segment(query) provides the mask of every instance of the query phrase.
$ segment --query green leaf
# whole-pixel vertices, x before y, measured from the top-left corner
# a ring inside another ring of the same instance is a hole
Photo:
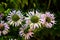
[[[4,15],[7,16],[11,9],[6,9],[8,10],[4,11]]]
[[[4,12],[4,9],[2,5],[0,3],[0,12]]]
[[[5,6],[5,9],[7,7],[7,3],[2,2],[1,4],[4,6]]]

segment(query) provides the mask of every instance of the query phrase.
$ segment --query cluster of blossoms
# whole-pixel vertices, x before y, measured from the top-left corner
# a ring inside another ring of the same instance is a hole
[[[22,12],[19,9],[18,11],[15,10],[14,11],[12,11],[8,14],[8,16],[7,16],[7,23],[4,23],[4,22],[0,22],[0,36],[2,34],[6,35],[9,31],[10,27],[8,26],[11,25],[17,27],[21,25],[21,27],[19,28],[19,35],[25,38],[25,39],[30,39],[30,37],[33,37],[34,32],[33,32],[34,30],[43,26],[43,27],[50,28],[55,24],[55,17],[54,17],[54,14],[52,14],[50,12],[46,12],[44,14],[37,11],[30,11],[27,13],[27,17],[22,15]],[[22,24],[23,21],[25,21],[25,24]],[[0,17],[2,19],[2,15],[0,14]],[[3,27],[4,29],[2,30]],[[8,25],[8,24],[10,24]]]
[[[48,28],[52,28],[52,27],[55,23],[55,19],[54,14],[49,13],[51,12],[46,12],[43,14],[44,13],[40,13],[37,11],[33,12],[35,11],[32,11],[28,12],[27,16],[29,17],[25,17],[24,21],[25,19],[25,23],[22,27],[21,29],[20,27],[20,33],[19,31],[20,36],[26,37],[24,38],[26,39],[30,39],[28,38],[33,37],[34,32],[33,31],[38,28],[43,27],[41,26]],[[26,31],[27,30],[29,31]]]

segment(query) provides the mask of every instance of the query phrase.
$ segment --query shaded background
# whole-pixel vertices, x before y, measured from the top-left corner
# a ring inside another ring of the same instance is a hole
[[[0,0],[0,13],[4,13],[4,15],[6,18],[7,15],[10,11],[11,9],[15,10],[13,9],[18,10],[19,9],[23,11],[24,12],[23,15],[25,15],[25,11],[26,12],[31,9],[39,10],[40,12],[51,11],[49,12],[54,12],[56,18],[55,21],[56,19],[56,24],[50,29],[44,28],[36,32],[35,31],[34,37],[29,40],[60,40],[60,0]],[[25,40],[23,38],[18,35],[18,28],[13,28],[12,26],[10,31],[12,31],[5,36],[0,36],[0,40],[7,40],[13,38],[14,39],[21,40]],[[5,19],[4,17],[4,21]]]

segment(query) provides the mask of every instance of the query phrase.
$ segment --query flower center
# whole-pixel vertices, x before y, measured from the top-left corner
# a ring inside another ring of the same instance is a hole
[[[46,22],[50,23],[51,21],[52,20],[48,17],[46,17]]]
[[[1,31],[4,30],[4,25],[2,24],[0,24],[0,29]]]
[[[40,19],[36,16],[32,16],[31,19],[32,24],[33,23],[37,23],[39,20]]]
[[[28,31],[30,27],[27,27],[24,31],[25,34],[29,32]]]
[[[17,21],[20,19],[18,15],[16,14],[15,13],[12,17],[12,20],[16,22]]]

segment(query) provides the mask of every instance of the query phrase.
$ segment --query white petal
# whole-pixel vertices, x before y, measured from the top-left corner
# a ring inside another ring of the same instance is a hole
[[[29,20],[31,18],[29,17],[25,17],[25,20]]]
[[[43,24],[45,24],[45,19],[40,19],[40,22]]]
[[[29,19],[27,21],[26,19],[26,24],[30,24],[31,23]]]
[[[29,34],[26,34],[25,37],[25,39],[29,39],[30,38]]]
[[[22,15],[21,12],[21,11],[20,12],[19,10],[15,13],[20,16]]]
[[[4,21],[1,21],[2,24],[4,24]]]
[[[34,24],[34,29],[39,28],[38,24]]]
[[[15,13],[13,14],[16,14],[16,10],[15,10],[11,12]]]
[[[46,12],[46,16],[48,17],[52,17],[51,16],[50,12]]]
[[[32,32],[29,32],[29,36],[34,37],[31,35],[35,33]]]
[[[19,34],[21,36],[25,33],[22,31],[20,31]]]
[[[18,22],[14,23],[17,25],[15,26],[19,26],[19,23]]]
[[[25,36],[28,38],[26,39],[30,39],[30,36],[29,35]]]
[[[41,22],[39,20],[38,24],[41,28]]]
[[[15,21],[15,26],[16,28],[17,24]]]
[[[34,11],[31,12],[30,10],[29,15],[32,16],[34,15]]]
[[[52,26],[52,24],[51,23],[47,23],[46,26],[47,28],[51,28]]]
[[[30,25],[30,29],[34,29],[34,24],[32,22]]]
[[[40,19],[40,17],[42,13],[39,13],[37,10],[36,12],[36,17],[37,15]]]
[[[13,23],[12,25],[14,26],[16,24]]]
[[[19,21],[16,22],[20,24],[21,24],[21,23],[20,19]]]
[[[7,16],[9,18],[12,16]]]
[[[9,28],[8,24],[4,23],[4,27],[7,29],[9,29]]]
[[[9,20],[8,23],[9,25],[12,20]]]
[[[11,11],[9,15],[10,16],[14,15]]]
[[[22,12],[18,10],[16,13],[16,14],[20,14]]]
[[[14,23],[13,20],[10,24],[10,25]]]
[[[13,20],[11,18],[7,18],[7,20]]]
[[[4,30],[2,31],[3,35],[5,35],[9,32],[6,30]]]
[[[0,37],[1,35],[1,30],[0,32]]]
[[[41,19],[45,19],[46,15],[45,14],[41,14],[41,18],[40,16]]]
[[[55,19],[54,14],[51,14],[50,18]]]
[[[50,21],[54,24],[57,24],[55,22],[57,21]]]

